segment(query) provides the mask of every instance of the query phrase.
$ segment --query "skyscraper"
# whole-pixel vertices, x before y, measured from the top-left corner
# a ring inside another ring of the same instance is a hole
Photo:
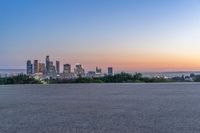
[[[46,74],[49,75],[50,71],[50,57],[48,56],[46,56]]]
[[[63,67],[63,73],[66,74],[72,73],[71,72],[71,65],[69,64],[64,64]]]
[[[56,61],[56,73],[59,74],[60,72],[60,62],[58,61]]]
[[[39,67],[38,60],[34,60],[34,73],[38,73],[39,71]]]
[[[54,65],[53,66],[53,61],[50,61],[49,64],[49,75],[52,76],[56,76],[56,69]]]
[[[85,75],[85,71],[82,66],[81,64],[76,64],[74,71],[74,73],[78,76],[84,76]]]
[[[32,75],[33,73],[33,67],[31,66],[33,66],[30,60],[28,60],[27,63],[27,75]]]
[[[111,76],[113,75],[113,68],[112,67],[108,67],[108,75]]]
[[[45,64],[43,63],[39,63],[39,73],[42,73],[44,76],[45,72]]]
[[[97,67],[96,68],[96,74],[101,74],[102,73],[102,69]]]

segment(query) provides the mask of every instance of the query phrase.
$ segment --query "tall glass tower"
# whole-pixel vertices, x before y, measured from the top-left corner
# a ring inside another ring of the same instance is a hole
[[[59,74],[60,72],[60,62],[58,61],[56,61],[56,73]]]
[[[49,75],[50,69],[50,57],[48,56],[46,56],[46,74]]]
[[[33,66],[30,60],[28,60],[27,63],[27,75],[32,75],[33,73]]]

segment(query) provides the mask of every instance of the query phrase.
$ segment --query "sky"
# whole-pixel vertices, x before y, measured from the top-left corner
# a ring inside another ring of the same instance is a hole
[[[113,67],[115,71],[125,71],[129,72],[140,71],[191,71],[200,70],[200,0],[0,0],[0,68],[26,68],[26,62],[28,59],[32,60],[37,59],[41,62],[45,62],[45,56],[49,55],[52,61],[59,60],[63,64],[67,63],[71,64],[80,63],[89,70],[95,69],[96,65],[105,69],[109,66]]]

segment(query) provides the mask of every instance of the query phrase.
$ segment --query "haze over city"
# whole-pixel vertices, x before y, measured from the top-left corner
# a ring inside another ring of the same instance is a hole
[[[46,55],[50,55],[53,60],[59,60],[63,64],[68,63],[73,64],[80,63],[89,69],[95,69],[96,65],[105,68],[112,66],[117,71],[187,71],[200,70],[200,14],[200,0],[169,0],[165,1],[151,0],[152,1],[144,0],[63,0],[57,1],[49,0],[38,1],[28,0],[4,0],[0,2],[0,15],[1,19],[0,24],[0,69],[15,68],[26,68],[25,64],[28,59],[32,60],[37,59],[43,62]]]

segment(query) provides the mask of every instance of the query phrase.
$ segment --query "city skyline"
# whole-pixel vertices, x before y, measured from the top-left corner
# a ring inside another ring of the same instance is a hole
[[[0,69],[26,69],[25,62],[28,60],[38,60],[45,63],[44,58],[47,54],[51,56],[54,61],[58,60],[63,64],[67,63],[72,64],[81,63],[89,70],[93,70],[98,66],[105,68],[112,66],[117,71],[135,72],[136,71],[193,71],[200,70],[200,18],[199,14],[200,10],[200,0],[168,0],[164,1],[152,0],[151,1],[145,0],[80,0],[59,1],[53,0],[45,1],[29,0],[31,1],[21,0],[17,1],[12,0],[8,1],[1,1],[0,8],[0,14],[1,18],[0,25]],[[63,69],[61,64],[61,66],[61,72]]]
[[[55,71],[55,74],[59,74],[63,73],[65,74],[74,73],[76,68],[76,67],[80,67],[84,72],[85,73],[92,71],[97,71],[95,72],[100,73],[104,72],[104,74],[109,73],[107,69],[111,68],[112,70],[111,74],[112,72],[113,74],[113,67],[109,66],[106,67],[108,68],[103,68],[103,69],[96,65],[96,67],[92,69],[85,68],[84,65],[85,64],[78,63],[72,64],[68,62],[69,63],[63,63],[58,60],[52,60],[50,56],[48,54],[44,60],[45,61],[37,60],[39,59],[30,60],[30,59],[26,61],[26,74],[29,75],[35,74],[37,73],[41,73],[45,75],[51,74],[50,73],[51,70]]]
[[[60,71],[61,65],[60,61],[57,60],[53,62],[48,54],[45,59],[45,63],[41,62],[39,60],[35,60],[34,59],[33,64],[31,60],[27,60],[26,65],[26,75],[30,76],[28,77],[33,77],[37,79],[76,79],[79,77],[95,78],[93,77],[99,78],[104,76],[107,75],[111,76],[115,74],[113,70],[113,67],[108,67],[107,69],[107,73],[104,73],[100,67],[96,66],[95,70],[86,70],[83,65],[79,63],[75,64],[74,69],[71,64],[65,64],[67,63],[62,64],[63,68],[62,69],[64,70]]]

